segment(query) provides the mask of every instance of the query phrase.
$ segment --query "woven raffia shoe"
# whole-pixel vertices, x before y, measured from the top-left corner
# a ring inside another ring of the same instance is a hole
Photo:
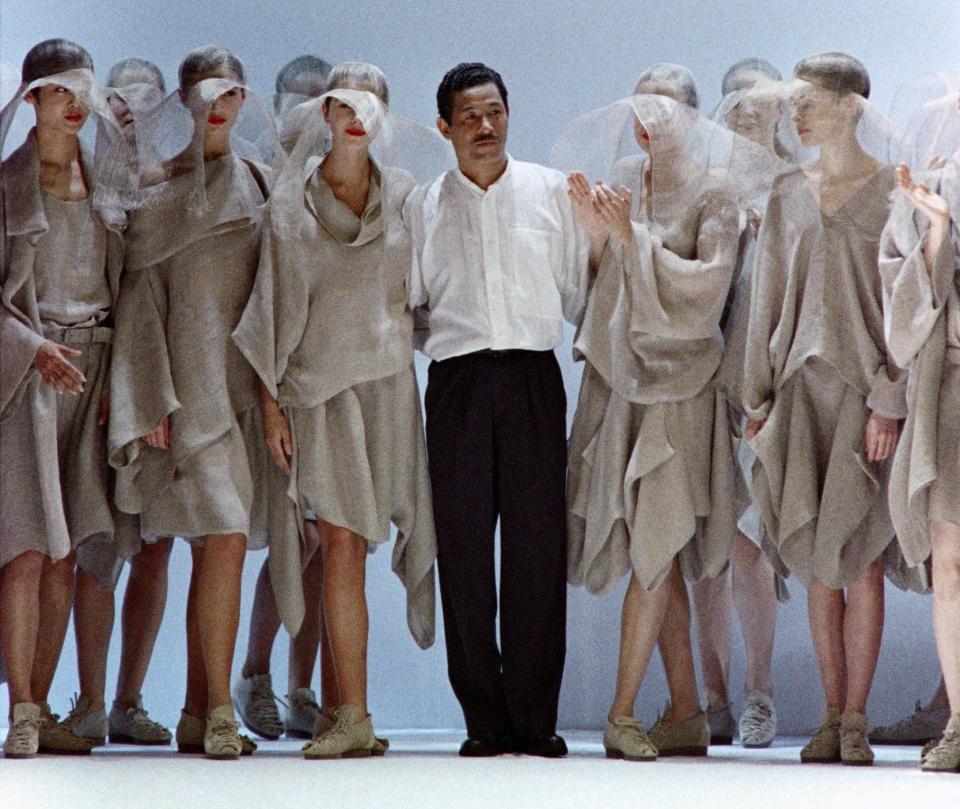
[[[251,731],[265,739],[276,740],[285,732],[277,707],[276,698],[272,690],[271,674],[267,674],[242,677],[234,684],[233,695],[234,706],[242,721]]]
[[[375,741],[370,714],[363,715],[358,705],[346,704],[333,709],[332,714],[335,720],[334,725],[319,736],[316,736],[303,746],[302,750],[306,759],[327,759],[361,757],[370,757]]]
[[[177,752],[183,754],[204,754],[204,739],[206,728],[206,721],[202,718],[181,711],[181,716],[176,729]],[[257,745],[247,736],[243,734],[239,734],[241,742],[241,755],[246,756],[250,755],[257,749]]]
[[[139,745],[166,745],[171,742],[172,736],[168,729],[159,723],[151,720],[143,706],[141,694],[134,697],[132,707],[123,708],[114,701],[109,717],[109,739],[111,743],[119,743]]]
[[[832,763],[839,762],[841,757],[840,746],[840,714],[837,709],[828,707],[823,713],[821,726],[806,745],[801,749],[800,758],[802,763]]]
[[[61,724],[76,735],[90,741],[94,747],[103,746],[106,742],[108,727],[107,715],[103,706],[96,709],[92,708],[89,698],[84,695],[75,695],[71,700],[71,710]]]
[[[867,720],[865,715],[861,713],[852,713],[841,718],[840,729],[840,743],[841,763],[850,766],[871,766],[874,761],[874,754],[867,740]]]
[[[741,744],[747,748],[764,748],[769,747],[776,735],[777,723],[777,717],[772,697],[760,691],[752,691],[747,694],[743,711],[739,721],[739,733]]]
[[[868,735],[868,741],[874,745],[924,745],[933,740],[939,738],[950,717],[949,707],[938,708],[923,707],[918,700],[914,712],[902,720],[872,729]]]
[[[42,722],[40,707],[33,703],[17,703],[13,707],[10,727],[3,745],[3,751],[6,758],[29,758],[34,756],[38,753],[40,727]]]
[[[950,717],[940,742],[930,749],[921,761],[920,768],[926,772],[960,772],[960,713],[954,713]]]
[[[313,737],[316,731],[318,723],[327,722],[327,726],[321,728],[321,732],[333,724],[333,720],[326,717],[317,702],[315,693],[309,688],[300,687],[289,695],[284,724],[286,735],[293,738],[309,739]]]
[[[206,722],[206,728],[203,743],[206,758],[218,760],[234,760],[240,757],[242,750],[242,744],[239,734],[239,724],[235,719],[233,707],[230,703],[215,707]]]
[[[721,710],[707,713],[707,720],[710,731],[710,744],[715,745],[731,745],[733,740],[733,736],[736,729],[736,723],[729,709],[729,705],[725,705]]]
[[[660,757],[680,756],[701,757],[706,756],[710,739],[710,731],[706,712],[702,711],[685,720],[674,722],[667,719],[671,710],[669,702],[647,735]]]
[[[39,705],[41,716],[41,724],[39,732],[39,742],[38,749],[40,753],[59,755],[89,755],[94,747],[92,742],[75,734],[59,720],[59,715],[51,713],[48,703],[42,702]]]
[[[613,759],[623,759],[629,761],[655,761],[659,752],[643,729],[642,722],[632,717],[625,717],[619,716],[608,722],[604,734],[603,741],[606,757]]]

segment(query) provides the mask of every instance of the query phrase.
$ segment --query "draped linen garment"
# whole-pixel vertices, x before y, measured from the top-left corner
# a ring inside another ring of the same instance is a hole
[[[142,537],[147,540],[176,535],[198,543],[207,535],[244,533],[249,550],[267,545],[270,502],[278,490],[263,438],[256,374],[230,339],[250,295],[260,254],[262,205],[267,194],[267,170],[231,153],[205,164],[205,208],[193,211],[187,202],[195,180],[189,172],[148,188],[144,205],[130,214],[125,271],[116,314],[116,345],[111,383],[110,462],[117,470],[117,503],[123,511],[140,515]],[[169,417],[170,449],[150,448],[142,439]],[[123,550],[128,557],[140,551],[138,540]]]
[[[626,248],[610,239],[592,284],[585,314],[574,345],[575,354],[587,360],[570,440],[568,488],[568,580],[595,593],[607,591],[630,569],[648,591],[660,585],[678,554],[685,578],[694,581],[718,575],[726,564],[736,527],[734,463],[724,397],[712,382],[723,352],[719,322],[728,294],[737,254],[738,214],[736,203],[718,189],[708,189],[666,225],[648,220],[644,211],[634,215],[634,245]],[[633,184],[642,173],[641,158],[628,158],[615,166],[616,183]]]
[[[0,198],[0,219],[3,229],[3,259],[0,268],[0,455],[4,475],[0,491],[0,568],[27,550],[36,550],[57,561],[77,548],[82,565],[88,550],[94,558],[111,548],[126,524],[113,508],[106,445],[106,428],[98,424],[102,398],[107,389],[113,333],[109,318],[118,291],[123,255],[123,216],[91,209],[92,194],[82,201],[61,201],[41,191],[36,136],[33,130],[25,142],[4,162]],[[42,380],[33,363],[38,348],[49,339],[83,352],[69,359],[86,377],[83,394],[59,394]],[[92,565],[89,570],[106,586],[113,586],[113,566]],[[90,155],[81,148],[81,162],[88,184],[95,175]]]
[[[366,539],[371,552],[390,537],[391,521],[398,529],[391,565],[406,589],[408,627],[420,647],[429,647],[434,641],[436,544],[420,400],[413,363],[413,318],[407,306],[406,282],[411,260],[410,240],[399,214],[415,182],[406,171],[374,164],[366,207],[359,218],[336,197],[318,170],[323,157],[315,156],[304,165],[302,208],[298,211],[272,212],[253,292],[233,339],[285,413],[294,445],[283,516],[290,541],[271,548],[270,569],[275,591],[284,588],[292,613],[283,620],[299,624],[304,607],[300,572],[308,557],[301,530],[307,506],[323,521],[346,528]],[[289,230],[277,221],[297,223]]]
[[[898,445],[890,481],[890,503],[892,519],[906,563],[922,574],[931,550],[929,523],[934,520],[960,524],[960,260],[960,237],[956,228],[960,218],[960,173],[955,161],[922,180],[948,201],[951,219],[950,234],[937,254],[932,272],[928,271],[923,255],[929,224],[927,216],[917,211],[904,194],[898,193],[881,241],[880,268],[884,285],[884,321],[889,351],[898,364],[910,370],[907,388],[908,416]]]
[[[864,447],[864,430],[871,411],[896,420],[906,416],[905,377],[888,355],[883,336],[882,290],[877,261],[879,239],[889,211],[889,196],[895,181],[893,168],[883,167],[851,194],[833,216],[823,213],[800,167],[784,174],[775,182],[760,234],[752,283],[742,399],[748,417],[767,422],[750,443],[756,454],[752,491],[770,541],[767,550],[776,569],[792,571],[808,588],[815,580],[837,589],[847,586],[883,553],[890,575],[902,568],[887,505],[887,485],[892,459],[868,464]]]

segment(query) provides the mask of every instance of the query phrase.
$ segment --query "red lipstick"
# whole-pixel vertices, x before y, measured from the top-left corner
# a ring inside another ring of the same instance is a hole
[[[367,134],[363,128],[349,128],[344,131],[349,135],[355,137],[361,137]]]
[[[226,122],[226,118],[222,116],[218,115],[212,115],[208,117],[208,123],[212,125],[221,125]]]

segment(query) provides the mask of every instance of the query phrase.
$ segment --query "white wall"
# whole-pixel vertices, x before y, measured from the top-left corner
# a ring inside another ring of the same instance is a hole
[[[511,153],[522,159],[546,161],[553,139],[572,116],[629,93],[640,69],[659,60],[689,65],[699,80],[703,107],[710,110],[720,97],[719,82],[727,66],[745,55],[767,57],[787,75],[798,59],[815,51],[844,50],[861,58],[872,72],[875,102],[886,109],[899,82],[932,69],[960,69],[960,8],[955,0],[881,0],[699,1],[590,3],[493,0],[482,5],[408,0],[322,4],[299,0],[280,5],[238,0],[174,0],[150,5],[137,0],[0,0],[0,60],[18,66],[29,46],[52,35],[73,38],[91,51],[102,79],[113,62],[130,54],[155,60],[173,86],[178,62],[189,49],[215,41],[236,51],[247,67],[249,83],[260,92],[271,92],[275,71],[294,55],[312,51],[330,60],[361,59],[377,63],[389,77],[394,109],[425,124],[435,119],[435,88],[444,71],[458,61],[482,60],[501,70],[511,94]],[[371,707],[379,727],[461,726],[462,719],[446,680],[443,644],[421,653],[405,631],[403,592],[389,570],[389,553],[383,549],[369,560]],[[614,684],[621,588],[601,599],[570,591],[567,666],[559,722],[566,727],[598,727],[606,715]],[[938,678],[927,599],[890,591],[883,650],[871,701],[871,715],[878,720],[894,719],[934,689]],[[793,600],[779,611],[774,682],[783,732],[799,733],[817,723],[822,698],[806,625],[805,598],[795,583]],[[190,557],[181,543],[173,557],[169,607],[145,690],[146,704],[156,717],[173,726],[181,706],[184,677],[183,615]],[[74,645],[69,638],[50,701],[63,713],[77,685]],[[638,715],[650,719],[667,694],[656,661],[638,703]],[[569,338],[559,351],[572,406],[576,400],[580,371],[569,359]],[[276,691],[285,691],[286,643],[281,639],[273,655]],[[246,570],[244,607],[248,610],[262,555],[251,556]],[[738,699],[743,679],[743,647],[736,641],[731,691]],[[115,683],[119,638],[115,632],[108,678],[108,693]],[[237,666],[245,650],[246,615],[241,627]],[[0,717],[7,712],[5,689],[0,697]]]

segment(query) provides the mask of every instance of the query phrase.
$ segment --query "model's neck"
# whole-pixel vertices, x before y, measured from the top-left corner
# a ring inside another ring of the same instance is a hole
[[[229,130],[225,132],[209,132],[204,136],[203,155],[204,162],[217,159],[231,153],[230,135]]]
[[[857,139],[855,130],[848,130],[840,138],[821,145],[818,164],[825,177],[842,177],[861,172],[866,163],[871,162],[869,156],[865,153]]]
[[[39,158],[41,163],[58,166],[62,168],[66,168],[73,164],[79,158],[79,140],[76,135],[66,134],[39,127],[35,130]]]
[[[367,149],[344,148],[334,141],[321,167],[321,174],[328,184],[335,185],[351,184],[368,181],[371,171],[369,155]]]

